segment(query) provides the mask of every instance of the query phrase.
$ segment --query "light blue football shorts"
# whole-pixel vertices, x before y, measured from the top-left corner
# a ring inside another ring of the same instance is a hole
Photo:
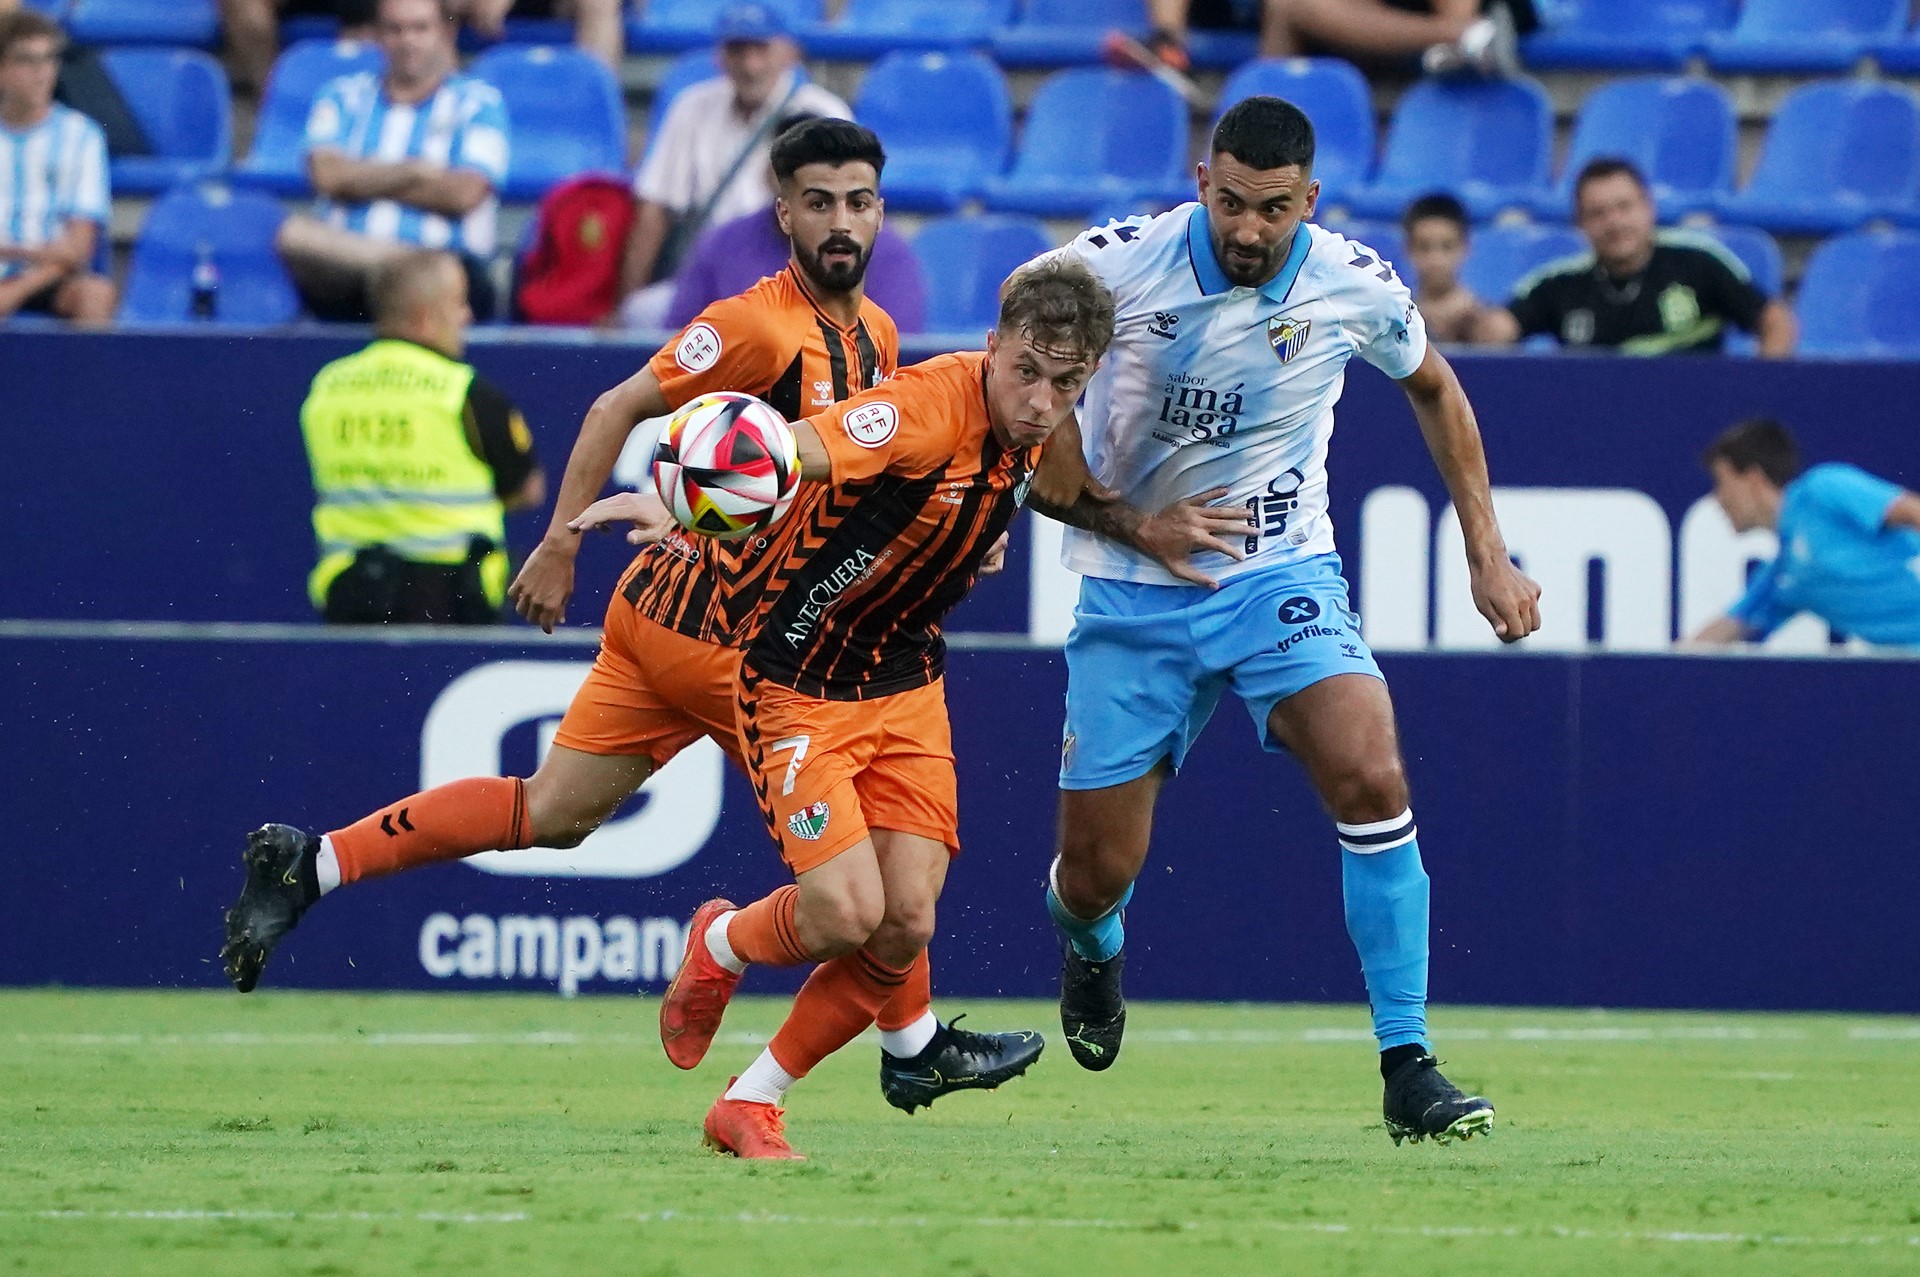
[[[1338,554],[1330,553],[1232,577],[1216,591],[1085,577],[1066,651],[1069,675],[1060,786],[1071,791],[1104,788],[1144,776],[1164,758],[1177,770],[1229,686],[1251,714],[1265,750],[1283,752],[1266,728],[1273,705],[1320,681],[1345,673],[1382,677],[1351,608]]]

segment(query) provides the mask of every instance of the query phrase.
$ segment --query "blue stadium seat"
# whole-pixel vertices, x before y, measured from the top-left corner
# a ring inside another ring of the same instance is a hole
[[[850,0],[838,20],[813,30],[807,37],[807,49],[810,56],[870,61],[892,51],[937,50],[981,47],[990,43],[994,32],[1012,22],[1015,0]]]
[[[1569,0],[1575,6],[1567,18],[1528,37],[1522,44],[1523,59],[1531,69],[1676,70],[1703,47],[1708,34],[1730,27],[1737,10],[1737,0]]]
[[[1364,76],[1351,64],[1335,58],[1295,58],[1291,59],[1256,59],[1237,69],[1224,84],[1213,123],[1229,108],[1245,98],[1261,95],[1279,96],[1300,107],[1313,122],[1316,140],[1314,175],[1322,184],[1322,201],[1338,202],[1343,194],[1365,186],[1372,174],[1376,145],[1374,113],[1370,88]]]
[[[1879,42],[1872,50],[1882,71],[1888,75],[1920,76],[1920,16],[1914,26],[1899,36]]]
[[[987,181],[980,192],[990,208],[1070,217],[1110,201],[1192,190],[1187,173],[1188,117],[1185,101],[1163,82],[1145,73],[1075,67],[1049,76],[1032,100],[1012,172]]]
[[[1752,227],[1717,224],[1688,229],[1716,240],[1740,259],[1757,287],[1771,297],[1780,297],[1784,286],[1783,256],[1777,241],[1765,231]]]
[[[503,197],[510,200],[535,200],[561,181],[586,172],[626,173],[626,131],[623,95],[614,74],[596,58],[574,47],[498,45],[471,64],[470,73],[498,88],[504,100],[511,128],[510,165]]]
[[[48,16],[64,23],[69,15],[72,0],[25,0],[25,8]]]
[[[181,182],[212,176],[226,169],[231,156],[231,93],[226,75],[220,64],[206,53],[190,49],[118,48],[101,51],[102,63],[152,147],[151,155],[113,157],[110,177],[116,194],[157,194]]]
[[[1849,70],[1878,42],[1899,37],[1908,13],[1908,0],[1746,0],[1733,30],[1709,36],[1706,47],[1709,64],[1716,70],[1726,72],[1816,72]]]
[[[310,191],[305,164],[305,129],[313,103],[324,86],[336,78],[365,71],[380,72],[385,58],[377,45],[367,42],[336,40],[305,41],[285,49],[276,61],[264,90],[251,151],[231,178],[236,183],[285,195],[303,195]]]
[[[912,242],[925,278],[928,302],[926,323],[928,332],[978,334],[993,326],[998,316],[998,292],[1007,275],[1023,263],[1054,247],[1043,226],[1033,218],[1014,216],[975,216],[934,219],[926,224]]]
[[[1020,22],[995,34],[993,45],[996,59],[1004,66],[1066,66],[1099,62],[1106,32],[1117,29],[1143,36],[1150,28],[1146,0],[1028,0]]]
[[[720,14],[732,0],[645,0],[638,13],[630,13],[626,20],[627,47],[630,53],[676,52],[711,45]],[[782,14],[792,34],[803,43],[823,21],[823,0],[759,0]]]
[[[77,43],[95,45],[153,44],[211,47],[219,42],[220,26],[216,0],[73,0],[67,29]]]
[[[1582,235],[1566,227],[1526,225],[1498,225],[1476,228],[1471,236],[1467,258],[1461,269],[1461,280],[1483,301],[1502,305],[1512,297],[1517,284],[1527,275],[1549,263],[1589,253],[1589,245]]]
[[[1820,244],[1810,256],[1795,306],[1801,328],[1801,355],[1920,357],[1920,234],[1883,231],[1836,236]]]
[[[1593,93],[1581,107],[1560,181],[1533,208],[1537,215],[1563,221],[1572,215],[1572,187],[1579,170],[1591,159],[1607,156],[1629,159],[1648,177],[1661,217],[1677,217],[1708,208],[1731,191],[1736,172],[1737,124],[1731,96],[1718,83],[1705,79],[1644,77],[1613,82]]]
[[[1462,81],[1422,80],[1401,99],[1389,130],[1383,162],[1374,184],[1345,201],[1358,216],[1397,219],[1408,201],[1432,191],[1446,191],[1458,197],[1476,220],[1484,220],[1509,207],[1532,207],[1550,180],[1552,110],[1545,91],[1533,80],[1523,79]]]
[[[1753,179],[1743,192],[1719,200],[1717,209],[1725,220],[1756,225],[1777,233],[1825,233],[1853,229],[1875,218],[1897,216],[1911,209],[1920,193],[1920,105],[1909,90],[1878,82],[1832,81],[1806,85],[1789,95],[1774,116]]]
[[[236,324],[282,324],[298,317],[299,299],[274,249],[274,238],[285,215],[280,202],[265,193],[234,189],[218,183],[195,183],[174,189],[152,207],[133,250],[127,286],[119,317],[123,322],[162,323],[192,320],[192,277],[202,252],[209,253],[219,273],[216,322]]]
[[[897,52],[884,57],[867,72],[854,105],[856,118],[879,135],[888,153],[883,190],[889,206],[907,211],[954,210],[989,178],[1003,173],[1011,147],[1013,114],[1008,89],[998,66],[980,53]]]

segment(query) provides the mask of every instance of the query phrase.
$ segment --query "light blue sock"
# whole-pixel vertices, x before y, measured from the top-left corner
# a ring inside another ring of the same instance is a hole
[[[1130,883],[1117,903],[1098,917],[1090,920],[1077,917],[1068,911],[1054,888],[1050,871],[1046,897],[1047,908],[1056,925],[1081,957],[1090,962],[1105,962],[1118,953],[1124,944],[1123,909],[1132,898],[1134,887]]]
[[[1429,880],[1422,865],[1411,811],[1394,820],[1362,825],[1338,824],[1342,853],[1345,916],[1349,934],[1358,953],[1369,994],[1375,1035],[1381,1048],[1428,1043],[1426,1013],[1429,958]]]

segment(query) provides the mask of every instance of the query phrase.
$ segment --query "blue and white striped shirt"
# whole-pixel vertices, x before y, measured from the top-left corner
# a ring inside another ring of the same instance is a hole
[[[20,133],[0,124],[0,241],[12,246],[36,248],[57,240],[69,219],[82,218],[105,225],[110,216],[110,191],[105,138],[97,123],[81,113],[55,103],[46,120]],[[21,263],[0,261],[0,279],[25,268]]]
[[[308,148],[334,147],[357,159],[391,162],[418,159],[444,167],[475,169],[487,177],[497,193],[504,182],[508,165],[508,119],[500,93],[489,83],[462,75],[451,75],[427,101],[407,106],[389,101],[375,72],[365,72],[336,79],[322,89],[309,116],[306,135]],[[339,204],[323,199],[319,211],[332,224],[376,239],[487,256],[495,249],[498,200],[491,196],[463,219],[455,220],[386,199],[367,204]]]

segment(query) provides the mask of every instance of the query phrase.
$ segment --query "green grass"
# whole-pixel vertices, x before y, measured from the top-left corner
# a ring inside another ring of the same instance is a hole
[[[658,1051],[652,1000],[304,995],[266,990],[257,995],[0,992],[0,1273],[340,1274],[426,1272],[839,1275],[1408,1273],[1843,1273],[1920,1271],[1920,1022],[1859,1017],[1620,1014],[1444,1008],[1434,1020],[1450,1076],[1496,1100],[1501,1125],[1492,1140],[1394,1147],[1378,1123],[1378,1076],[1357,1008],[1136,1005],[1124,1057],[1107,1075],[1080,1072],[1057,1041],[1031,1075],[993,1094],[956,1095],[911,1118],[880,1101],[872,1042],[850,1046],[793,1093],[788,1127],[807,1164],[755,1166],[705,1153],[697,1131],[705,1108],[785,1009],[773,1000],[742,1000],[705,1067],[683,1075]],[[954,1005],[983,1026],[1058,1026],[1046,1004]]]

